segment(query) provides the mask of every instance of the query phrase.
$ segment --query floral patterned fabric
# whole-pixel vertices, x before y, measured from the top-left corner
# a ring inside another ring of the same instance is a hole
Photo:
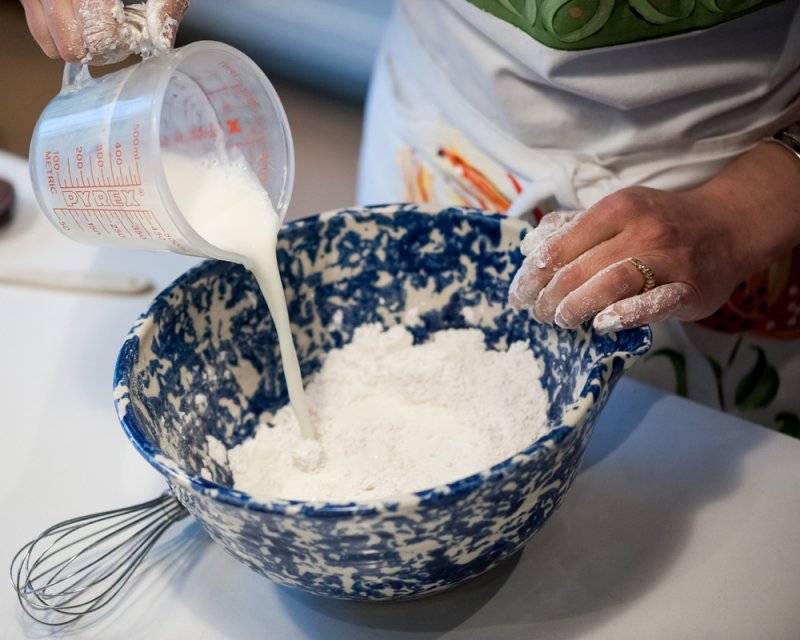
[[[468,0],[472,4],[521,29],[541,43],[556,49],[576,50],[616,45],[711,27],[781,0]]]

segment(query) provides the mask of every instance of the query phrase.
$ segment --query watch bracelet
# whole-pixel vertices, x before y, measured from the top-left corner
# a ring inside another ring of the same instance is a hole
[[[780,145],[795,155],[800,160],[800,122],[796,122],[771,136],[764,138],[764,142],[772,142]]]

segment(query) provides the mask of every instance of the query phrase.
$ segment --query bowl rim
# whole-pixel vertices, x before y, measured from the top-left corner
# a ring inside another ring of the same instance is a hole
[[[577,417],[570,425],[560,424],[522,450],[488,468],[463,478],[418,491],[348,502],[309,501],[276,498],[266,501],[256,499],[247,493],[207,479],[175,462],[147,438],[130,406],[130,379],[139,351],[140,337],[160,309],[170,306],[168,299],[174,291],[194,280],[206,271],[215,268],[221,261],[211,259],[191,267],[158,293],[134,324],[121,347],[115,363],[113,384],[115,409],[126,436],[141,455],[166,478],[174,493],[174,485],[234,506],[254,511],[285,515],[301,513],[305,516],[328,517],[367,515],[411,509],[423,502],[427,505],[467,495],[487,483],[500,481],[518,466],[545,455],[552,455],[561,447],[565,447],[581,433],[590,415],[594,401],[590,375],[574,402],[564,412]],[[451,210],[457,211],[468,220],[494,218],[501,222],[514,222],[520,224],[520,230],[531,227],[518,220],[499,214],[463,207],[434,208],[416,205],[385,204],[332,210],[285,223],[280,232],[323,221],[333,215],[349,215],[380,211],[409,211],[432,215]],[[652,337],[648,326],[628,331],[641,333],[636,350],[619,350],[593,363],[590,372],[618,354],[634,357],[643,355],[651,347]]]

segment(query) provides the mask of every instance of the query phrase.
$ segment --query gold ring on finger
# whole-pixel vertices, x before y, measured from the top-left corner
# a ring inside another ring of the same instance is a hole
[[[637,258],[629,258],[628,261],[635,266],[642,275],[644,279],[643,287],[639,293],[644,293],[653,289],[656,285],[656,281],[654,271],[646,264]]]

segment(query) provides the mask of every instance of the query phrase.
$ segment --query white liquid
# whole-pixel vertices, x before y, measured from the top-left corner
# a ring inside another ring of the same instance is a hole
[[[182,214],[194,230],[208,242],[218,248],[241,256],[241,263],[254,274],[265,299],[277,331],[284,372],[290,400],[304,438],[312,439],[317,435],[310,420],[298,361],[292,338],[287,308],[276,257],[276,246],[280,220],[264,188],[246,164],[234,162],[222,165],[171,153],[162,153],[163,166],[173,196]]]

